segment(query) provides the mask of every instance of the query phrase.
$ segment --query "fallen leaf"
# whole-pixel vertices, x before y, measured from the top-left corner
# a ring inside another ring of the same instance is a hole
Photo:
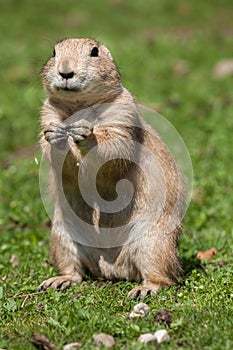
[[[104,333],[100,333],[93,336],[95,344],[98,347],[100,347],[102,343],[105,347],[109,348],[113,347],[115,345],[115,341],[113,337],[110,335]]]
[[[171,322],[172,324],[172,318],[171,314],[168,310],[164,309],[157,311],[155,315],[155,321],[160,324],[165,324],[169,326],[170,327]]]
[[[36,311],[40,311],[44,310],[44,304],[40,302],[40,304],[39,302],[36,306]]]
[[[138,303],[140,304],[135,305],[132,312],[130,313],[129,318],[142,317],[147,316],[145,315],[149,314],[150,310],[149,306],[147,304],[143,303]]]
[[[78,299],[84,295],[80,292],[79,292],[77,293],[76,294],[69,297],[68,300]]]
[[[37,347],[43,350],[56,350],[56,348],[54,344],[45,336],[42,334],[37,334],[37,333],[33,335],[31,339],[31,343]]]
[[[10,257],[10,262],[13,268],[14,268],[18,267],[20,262],[19,261],[19,260],[15,254],[12,254],[11,259]]]
[[[211,260],[216,253],[217,253],[217,249],[216,248],[212,248],[206,251],[199,251],[198,249],[197,254],[197,259],[202,260]]]
[[[73,343],[67,344],[63,347],[63,350],[75,350],[79,348],[80,346],[81,348],[81,344],[77,342]]]

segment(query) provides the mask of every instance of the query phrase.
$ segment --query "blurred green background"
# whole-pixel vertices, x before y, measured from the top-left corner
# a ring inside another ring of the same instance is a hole
[[[160,112],[173,121],[187,143],[191,141],[187,129],[197,128],[202,134],[206,118],[210,118],[213,110],[229,103],[231,96],[231,79],[226,79],[222,82],[213,80],[213,69],[218,60],[232,56],[232,1],[189,1],[175,0],[156,1],[148,0],[144,2],[138,1],[104,0],[100,2],[90,1],[25,1],[1,0],[0,9],[1,77],[0,126],[1,154],[35,142],[38,128],[38,115],[43,93],[40,84],[40,70],[52,52],[54,43],[62,38],[69,37],[94,37],[106,44],[116,60],[125,84],[142,104],[160,105]],[[201,135],[195,135],[198,139]]]
[[[119,348],[140,349],[142,345],[134,343],[142,331],[151,331],[152,319],[140,321],[134,326],[124,323],[130,307],[123,296],[133,285],[124,283],[117,286],[105,286],[101,291],[93,284],[76,288],[88,294],[89,299],[79,299],[76,304],[77,310],[84,309],[83,313],[74,313],[74,305],[67,304],[67,294],[51,294],[30,299],[22,309],[22,300],[14,299],[16,295],[35,290],[43,279],[55,273],[54,269],[41,266],[48,255],[49,230],[46,225],[47,219],[40,197],[38,181],[38,166],[33,159],[41,156],[36,146],[38,141],[40,107],[45,96],[40,81],[40,72],[44,64],[52,54],[55,42],[66,37],[94,37],[109,47],[121,73],[123,82],[141,104],[154,108],[172,122],[184,140],[192,158],[194,173],[194,190],[192,203],[185,218],[185,232],[180,244],[180,254],[186,273],[185,285],[172,289],[148,302],[154,311],[162,307],[173,309],[176,326],[168,332],[173,336],[169,346],[162,345],[161,349],[181,347],[188,349],[231,349],[233,345],[229,298],[232,292],[232,259],[233,251],[232,208],[233,164],[232,160],[233,138],[233,78],[232,73],[220,74],[217,65],[224,60],[233,60],[233,0],[208,0],[204,1],[186,0],[125,0],[81,1],[23,0],[0,0],[0,183],[0,274],[1,278],[0,297],[2,317],[0,347],[12,349],[31,349],[30,336],[34,331],[46,333],[59,346],[77,338],[73,324],[77,323],[79,334],[78,339],[89,349],[94,348],[90,333],[107,330],[116,337]],[[225,261],[221,269],[213,264],[197,265],[196,249],[206,250],[214,246],[219,250],[215,261]],[[10,261],[13,253],[20,261],[19,267],[14,267]],[[44,311],[36,312],[35,307],[40,301],[45,305]],[[65,309],[70,315],[70,319],[64,316]]]

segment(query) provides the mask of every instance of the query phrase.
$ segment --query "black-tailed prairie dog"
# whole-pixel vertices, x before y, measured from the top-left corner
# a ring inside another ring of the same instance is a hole
[[[49,59],[42,72],[42,80],[47,96],[42,108],[41,119],[42,136],[41,141],[41,151],[50,164],[50,190],[54,205],[54,213],[51,237],[51,257],[60,275],[50,278],[41,284],[39,290],[50,288],[63,289],[81,282],[86,273],[112,280],[125,279],[142,283],[128,294],[132,297],[152,295],[161,287],[174,284],[183,273],[177,254],[177,242],[182,230],[182,222],[184,203],[184,193],[181,175],[171,154],[160,137],[140,116],[138,107],[133,97],[122,85],[119,73],[108,49],[93,39],[78,39],[72,38],[58,42],[55,46],[53,57]]]

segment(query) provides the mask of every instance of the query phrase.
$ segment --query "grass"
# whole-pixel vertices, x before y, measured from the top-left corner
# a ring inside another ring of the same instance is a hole
[[[1,307],[0,328],[0,348],[21,350],[34,348],[30,341],[33,332],[45,334],[60,350],[67,343],[79,341],[84,349],[95,349],[92,335],[103,331],[115,337],[116,349],[154,349],[154,344],[146,345],[136,343],[140,334],[166,327],[155,325],[154,314],[161,309],[170,309],[173,319],[171,328],[167,328],[172,340],[161,345],[161,349],[193,349],[216,350],[233,348],[232,321],[232,298],[233,246],[232,215],[233,199],[232,192],[233,180],[232,176],[233,122],[232,76],[217,79],[213,77],[214,66],[219,60],[232,57],[232,4],[231,0],[205,2],[174,0],[155,2],[105,0],[100,3],[88,1],[34,1],[32,5],[28,0],[16,1],[1,0],[0,38],[1,46],[0,144],[1,169],[0,180],[1,195],[0,214],[1,237],[0,248],[0,303]],[[108,45],[120,69],[124,84],[137,98],[141,104],[155,107],[175,126],[186,143],[192,159],[194,172],[194,195],[185,219],[185,230],[180,242],[180,254],[185,270],[185,278],[183,284],[161,290],[156,297],[144,299],[151,309],[151,313],[146,318],[128,321],[128,316],[136,302],[127,300],[127,292],[136,284],[122,281],[112,284],[87,278],[85,283],[61,293],[50,290],[46,293],[26,295],[35,291],[42,280],[56,273],[54,269],[46,264],[49,247],[49,232],[46,214],[39,194],[38,175],[39,166],[33,160],[40,155],[32,146],[37,144],[39,125],[39,111],[44,94],[41,87],[39,73],[43,64],[52,52],[54,42],[61,38],[71,36],[82,37],[93,36]],[[219,250],[213,260],[200,263],[196,258],[196,249],[206,250],[213,246]],[[14,268],[10,262],[14,253],[20,263]],[[222,260],[228,264],[219,264]]]

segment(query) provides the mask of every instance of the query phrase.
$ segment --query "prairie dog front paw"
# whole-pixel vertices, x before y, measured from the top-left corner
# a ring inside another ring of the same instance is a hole
[[[55,123],[51,123],[48,127],[44,132],[44,136],[45,140],[51,144],[53,146],[59,149],[65,149],[67,143],[68,135],[66,129],[66,127],[61,124],[56,125]]]
[[[91,135],[92,135],[93,130],[93,126],[92,123],[86,120],[82,119],[71,124],[67,127],[67,132],[69,137],[70,136],[72,138],[73,142],[80,146],[82,145],[82,141],[83,141]]]

